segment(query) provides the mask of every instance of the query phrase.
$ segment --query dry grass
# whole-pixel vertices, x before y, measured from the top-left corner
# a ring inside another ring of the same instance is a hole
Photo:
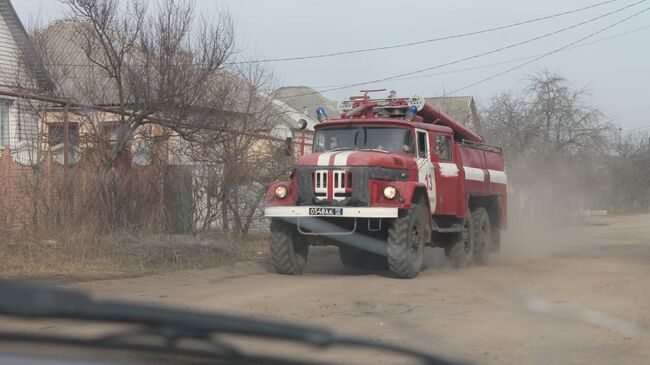
[[[76,281],[139,276],[171,271],[199,269],[203,269],[257,257],[260,252],[266,253],[265,236],[254,237],[242,243],[214,235],[193,236],[189,235],[138,235],[121,233],[104,236],[86,236],[79,234],[69,236],[67,239],[30,241],[21,242],[17,240],[7,243],[0,243],[0,277]]]

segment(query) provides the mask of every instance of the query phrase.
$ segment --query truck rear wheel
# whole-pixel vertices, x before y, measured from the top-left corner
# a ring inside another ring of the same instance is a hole
[[[418,275],[423,265],[424,251],[424,247],[426,243],[426,236],[429,231],[428,223],[427,219],[428,211],[425,204],[421,200],[413,204],[404,216],[395,219],[393,226],[389,229],[387,243],[387,251],[388,265],[391,271],[399,278],[412,278]]]
[[[453,267],[458,268],[469,266],[471,263],[473,258],[474,240],[474,234],[472,214],[468,211],[468,216],[465,220],[463,230],[460,234],[447,245],[444,246],[446,256]]]
[[[302,274],[307,259],[308,251],[308,245],[299,241],[298,233],[296,226],[274,217],[271,222],[270,231],[270,252],[273,265],[277,273],[289,275],[298,275]]]
[[[489,215],[486,209],[481,206],[472,212],[474,239],[473,262],[479,265],[486,265],[489,260],[489,255],[491,247],[491,241],[492,235]]]

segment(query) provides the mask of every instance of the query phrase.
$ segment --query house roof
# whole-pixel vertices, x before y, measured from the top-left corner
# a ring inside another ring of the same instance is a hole
[[[222,99],[223,104],[217,106],[223,110],[239,113],[251,113],[259,111],[266,114],[270,121],[274,124],[281,123],[292,129],[299,129],[299,120],[304,118],[307,122],[307,129],[312,131],[317,122],[312,116],[301,113],[285,103],[264,92],[257,90],[255,100],[248,100],[251,96],[251,91],[256,88],[251,85],[242,77],[223,69],[212,76],[213,80],[212,84],[216,94],[224,96]]]
[[[426,103],[448,115],[453,119],[464,124],[471,128],[479,128],[479,123],[478,116],[473,96],[450,96],[448,97],[426,97],[425,99]]]
[[[33,45],[10,0],[0,0],[0,15],[3,18],[24,58],[28,68],[39,85],[44,90],[50,90],[54,87],[47,70],[44,66],[39,53]]]
[[[49,62],[53,64],[52,71],[56,80],[59,93],[83,103],[103,105],[109,105],[118,103],[117,91],[113,81],[104,70],[89,60],[81,43],[80,34],[87,23],[69,19],[54,22],[47,27],[38,34],[39,43],[43,48]],[[217,103],[210,105],[225,111],[239,113],[249,113],[254,112],[261,108],[271,107],[272,117],[293,129],[297,129],[299,119],[305,119],[308,124],[307,129],[312,131],[316,121],[309,115],[304,115],[281,100],[275,100],[273,96],[258,92],[259,100],[252,103],[246,102],[251,96],[251,86],[242,78],[236,74],[224,69],[220,69],[210,76],[212,91],[216,95],[222,96]]]
[[[324,97],[324,96],[308,86],[286,86],[279,88],[272,93],[273,97],[283,102],[292,108],[301,113],[305,114],[311,118],[315,115],[316,108],[323,107],[331,118],[340,117],[336,103]]]
[[[300,119],[304,119],[307,123],[306,130],[313,131],[315,126],[318,122],[312,117],[294,109],[282,101],[277,99],[272,99],[273,107],[278,113],[279,118],[292,129],[296,130],[300,128],[298,123]]]
[[[50,66],[50,71],[56,83],[58,93],[65,97],[84,103],[100,105],[111,105],[118,102],[117,91],[111,79],[104,70],[90,61],[81,45],[82,40],[80,34],[87,23],[80,21],[67,19],[53,22],[34,36],[47,62]]]

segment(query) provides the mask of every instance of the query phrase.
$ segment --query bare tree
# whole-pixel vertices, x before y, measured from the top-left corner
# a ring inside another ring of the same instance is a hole
[[[613,136],[614,144],[613,152],[609,157],[607,163],[609,175],[608,194],[608,205],[615,210],[624,212],[635,211],[647,211],[650,207],[650,170],[642,167],[650,165],[650,134],[646,133],[623,135],[620,131]]]
[[[104,168],[111,167],[143,126],[152,125],[160,128],[154,130],[160,139],[176,136],[186,139],[195,139],[198,135],[218,126],[210,116],[220,113],[213,105],[222,96],[211,93],[213,77],[234,53],[234,41],[232,21],[227,13],[221,13],[210,21],[195,18],[193,1],[166,0],[151,8],[144,1],[94,0],[64,0],[68,7],[68,16],[73,19],[71,43],[73,47],[81,51],[84,57],[81,65],[71,63],[74,59],[52,59],[49,63],[54,75],[63,75],[59,91],[66,97],[71,97],[95,106],[109,106],[110,116],[94,113],[88,118],[110,119],[114,126],[111,144],[99,143],[103,138],[98,120],[88,120],[88,128],[96,137]],[[83,75],[74,77],[76,84],[69,83],[70,74],[80,71]],[[46,57],[53,53],[45,50]]]
[[[596,176],[609,150],[610,143],[609,135],[613,127],[604,120],[602,113],[584,102],[585,90],[572,88],[567,80],[554,73],[543,71],[531,77],[519,97],[509,93],[494,96],[482,112],[482,124],[487,140],[504,148],[513,195],[512,203],[523,214],[547,212],[549,218],[562,219],[562,212],[567,214],[581,207],[599,205],[597,197],[607,180],[604,176]]]
[[[602,145],[605,141],[606,133],[612,127],[603,122],[603,115],[601,111],[584,103],[584,97],[588,95],[586,89],[572,89],[567,80],[557,74],[545,70],[531,77],[526,93],[532,97],[530,107],[535,123],[542,127],[545,148],[555,152],[574,152],[587,149],[592,150],[594,146]]]
[[[193,2],[165,0],[150,8],[145,1],[91,0],[63,0],[68,6],[69,20],[54,23],[34,32],[34,39],[54,80],[59,97],[70,100],[72,107],[50,105],[41,118],[50,126],[61,124],[68,114],[69,122],[79,126],[75,142],[82,149],[84,168],[57,185],[64,189],[74,180],[75,189],[73,209],[61,209],[61,201],[67,202],[68,194],[56,194],[43,209],[54,212],[74,213],[73,221],[88,223],[93,219],[100,230],[135,227],[152,220],[166,221],[170,208],[161,202],[167,195],[181,195],[164,181],[178,179],[169,172],[191,171],[195,227],[207,229],[216,225],[242,239],[260,219],[260,203],[269,182],[286,173],[291,158],[284,152],[284,142],[270,138],[270,131],[286,117],[269,96],[273,88],[273,75],[261,64],[227,65],[235,54],[232,22],[225,12],[209,21],[195,18]],[[137,163],[152,164],[157,169],[134,172],[125,167],[132,159]],[[44,131],[42,145],[49,145],[48,131]],[[97,172],[87,169],[97,165]]]
[[[215,94],[228,95],[221,100],[221,109],[231,111],[221,117],[220,129],[203,134],[201,139],[186,144],[185,152],[192,160],[201,162],[200,166],[201,174],[195,174],[195,178],[200,180],[195,186],[204,187],[195,192],[209,195],[195,197],[196,203],[201,205],[196,223],[204,229],[218,224],[223,231],[233,233],[240,238],[246,236],[256,220],[260,219],[260,203],[268,184],[286,171],[291,158],[284,152],[284,142],[274,140],[270,135],[271,129],[283,120],[284,112],[278,109],[269,95],[273,85],[273,77],[269,71],[257,64],[248,64],[223,72],[219,77],[221,81],[213,83]]]

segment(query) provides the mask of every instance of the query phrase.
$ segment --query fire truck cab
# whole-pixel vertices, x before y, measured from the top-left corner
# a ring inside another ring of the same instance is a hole
[[[423,266],[424,246],[443,247],[450,263],[456,267],[487,263],[489,254],[500,248],[500,230],[507,226],[506,204],[507,180],[500,148],[486,145],[481,137],[450,117],[426,104],[422,97],[373,99],[367,93],[340,103],[341,119],[328,119],[321,109],[316,112],[320,122],[315,128],[312,152],[299,158],[289,180],[273,182],[264,197],[265,216],[271,218],[270,253],[276,272],[284,274],[301,274],[306,262],[310,245],[337,245],[343,266],[353,268],[389,268],[397,277],[410,278],[417,276]]]

